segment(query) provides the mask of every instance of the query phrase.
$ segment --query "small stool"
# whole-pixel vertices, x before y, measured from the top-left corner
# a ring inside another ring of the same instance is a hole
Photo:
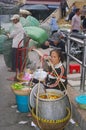
[[[70,64],[69,67],[69,71],[72,75],[73,71],[77,71],[75,72],[80,73],[80,65],[78,64]]]

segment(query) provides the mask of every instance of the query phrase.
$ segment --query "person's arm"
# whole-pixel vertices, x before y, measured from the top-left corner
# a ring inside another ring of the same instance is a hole
[[[23,32],[25,35],[25,32],[21,25],[22,24],[17,23],[19,24],[15,24],[14,29],[10,34],[9,37],[12,38],[13,38],[21,32]]]
[[[12,38],[16,36],[17,34],[17,32],[15,30],[13,31],[9,34],[9,38]]]
[[[63,77],[64,71],[64,67],[62,65],[59,69],[59,74],[56,70],[58,77],[57,75],[57,79],[56,82],[48,86],[49,87],[51,88],[59,86],[59,82],[62,80],[59,80]]]
[[[47,86],[50,88],[57,87],[59,83],[60,79],[58,76],[57,79],[55,83]]]
[[[83,30],[84,29],[82,25],[81,24],[80,28],[82,32]]]
[[[53,19],[51,17],[50,24],[51,25],[53,25]]]
[[[10,33],[7,33],[6,35],[9,39],[10,37]]]
[[[75,21],[75,18],[73,16],[71,23],[71,32],[73,29]]]

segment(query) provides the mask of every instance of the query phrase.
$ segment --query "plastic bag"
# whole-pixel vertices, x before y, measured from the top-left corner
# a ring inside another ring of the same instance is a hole
[[[39,27],[37,27],[33,26],[35,27],[31,26],[29,27],[24,27],[24,29],[27,35],[32,39],[37,42],[38,42],[39,46],[43,43],[48,39],[48,35],[46,31]]]
[[[0,53],[3,53],[3,45],[6,40],[7,40],[7,36],[5,35],[0,35]]]

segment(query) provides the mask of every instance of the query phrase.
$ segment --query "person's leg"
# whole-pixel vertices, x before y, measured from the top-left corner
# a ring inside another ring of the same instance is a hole
[[[63,19],[63,9],[61,9],[61,16]]]
[[[17,49],[16,48],[12,48],[12,70],[10,71],[16,72],[16,53]],[[16,76],[15,74],[14,76],[7,78],[7,80],[12,81],[17,81]]]
[[[64,17],[66,17],[66,7],[64,10]]]
[[[16,48],[12,48],[12,70],[15,71],[16,71],[16,53],[17,49]]]
[[[72,30],[72,32],[76,33],[80,32],[77,30]]]

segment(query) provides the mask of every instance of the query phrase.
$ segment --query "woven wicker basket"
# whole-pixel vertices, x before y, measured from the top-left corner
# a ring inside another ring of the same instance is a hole
[[[18,74],[17,75],[17,80],[22,82],[26,82],[27,81],[23,79],[24,73],[22,72]]]
[[[31,91],[31,89],[30,88],[26,90],[22,90],[21,88],[21,90],[17,90],[12,88],[13,93],[17,95],[29,95]]]
[[[67,116],[65,118],[58,120],[49,120],[43,119],[39,117],[36,116],[34,112],[34,110],[32,110],[32,117],[35,124],[42,130],[61,130],[65,127],[69,120],[71,115],[70,109],[68,107],[67,109]]]
[[[29,80],[24,80],[24,72],[21,72],[17,74],[17,80],[20,81],[25,82]],[[28,69],[26,69],[25,72],[29,74],[32,74],[32,71]]]

